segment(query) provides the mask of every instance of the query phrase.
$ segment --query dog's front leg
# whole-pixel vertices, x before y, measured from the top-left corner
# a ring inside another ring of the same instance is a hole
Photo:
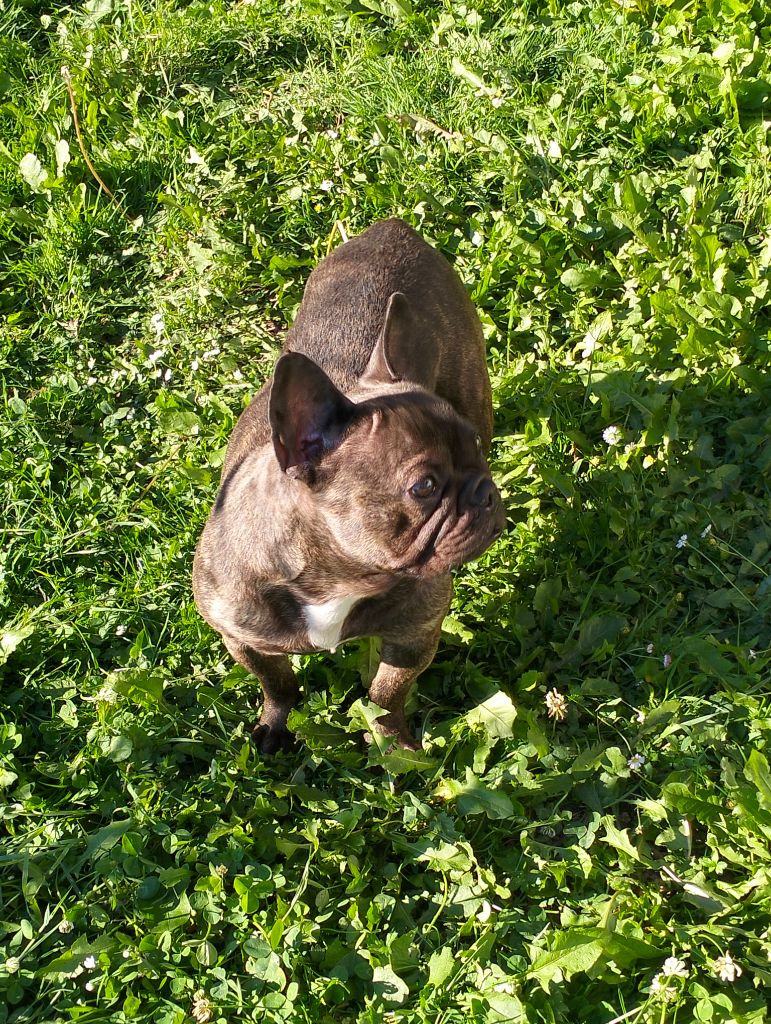
[[[431,664],[437,649],[443,620],[448,612],[452,594],[451,580],[448,575],[420,584],[411,600],[405,601],[395,622],[383,638],[380,664],[369,689],[369,699],[388,712],[376,721],[377,730],[388,736],[394,736],[399,744],[407,749],[418,750],[420,745],[409,729],[404,710],[405,699],[419,674]]]
[[[287,655],[267,655],[224,635],[224,642],[231,656],[259,679],[263,688],[263,707],[260,719],[253,731],[253,740],[262,754],[273,754],[279,750],[290,751],[294,744],[294,738],[287,727],[288,714],[297,702],[301,693]]]

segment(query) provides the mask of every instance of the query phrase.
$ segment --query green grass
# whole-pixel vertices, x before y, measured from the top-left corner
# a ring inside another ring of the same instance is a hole
[[[0,364],[3,410],[0,426],[0,1022],[339,1022],[585,1024],[754,1024],[765,1020],[771,974],[771,387],[769,383],[771,15],[761,0],[579,0],[575,3],[407,0],[224,3],[94,0],[69,7],[8,0],[0,8]],[[296,754],[262,761],[247,739],[258,689],[197,615],[189,588],[192,553],[215,492],[225,444],[236,417],[269,372],[312,266],[340,240],[391,214],[404,216],[455,262],[483,317],[497,409],[493,461],[512,527],[488,554],[457,574],[455,605],[411,713],[423,728],[424,756],[362,749],[369,645],[297,661],[306,695],[292,722],[303,742]],[[61,66],[69,67],[85,151],[115,200],[101,191],[78,145]],[[566,699],[565,719],[549,718],[545,695],[555,689]],[[684,961],[688,976],[660,974],[668,957]]]

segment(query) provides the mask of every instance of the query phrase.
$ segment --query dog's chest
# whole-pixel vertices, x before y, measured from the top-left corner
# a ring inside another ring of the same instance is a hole
[[[310,641],[316,648],[334,651],[340,641],[343,625],[353,606],[362,599],[364,595],[354,594],[335,598],[320,604],[308,604],[302,605],[302,611]]]

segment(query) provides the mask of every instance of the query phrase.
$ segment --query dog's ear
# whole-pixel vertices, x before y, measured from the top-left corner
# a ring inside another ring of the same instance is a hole
[[[388,300],[383,327],[378,337],[363,377],[363,382],[372,385],[388,384],[400,381],[407,381],[418,384],[430,390],[434,389],[437,377],[438,353],[435,346],[429,347],[426,343],[421,325],[405,295],[400,292],[393,292]]]
[[[275,368],[269,399],[269,413],[274,451],[282,470],[290,476],[312,483],[315,469],[324,454],[336,447],[354,417],[355,405],[346,398],[317,364],[301,353],[289,352],[280,357]]]

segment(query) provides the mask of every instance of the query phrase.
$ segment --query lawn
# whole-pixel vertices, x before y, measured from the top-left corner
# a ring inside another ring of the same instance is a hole
[[[763,0],[308,0],[90,0],[70,5],[4,0],[0,15],[0,1022],[212,1022],[612,1024],[756,1024],[767,1019],[771,964],[771,10]],[[439,652],[409,707],[424,748],[416,754],[361,744],[374,712],[364,690],[375,652],[369,641],[297,661],[305,698],[289,720],[301,741],[296,753],[263,759],[249,741],[259,689],[195,612],[189,581],[193,551],[214,496],[227,438],[239,413],[269,373],[312,267],[347,235],[391,215],[403,216],[453,261],[483,318],[497,417],[491,462],[510,518],[507,533],[477,562],[461,569]]]

